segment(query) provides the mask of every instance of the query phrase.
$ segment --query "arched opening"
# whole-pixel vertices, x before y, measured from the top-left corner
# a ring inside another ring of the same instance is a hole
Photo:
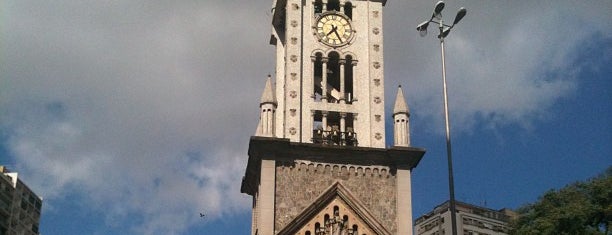
[[[329,11],[340,11],[340,5],[339,0],[329,0],[327,4],[327,6],[326,10]]]
[[[351,104],[353,100],[354,93],[353,72],[353,60],[352,56],[349,55],[345,57],[344,82],[344,97],[346,101],[347,104]]]
[[[323,84],[326,88],[327,93],[326,96],[328,102],[333,103],[337,103],[340,98],[340,62],[340,58],[338,52],[330,52],[328,56],[329,58],[327,66],[327,84]]]
[[[313,70],[313,97],[316,103],[317,102],[321,102],[321,99],[323,95],[322,82],[323,66],[322,53],[316,53],[314,60]]]
[[[351,146],[358,146],[357,135],[354,130],[355,114],[351,113],[343,113],[337,112],[316,110],[313,114],[313,128],[314,126],[312,142],[317,144]]]
[[[314,12],[315,14],[319,14],[322,13],[323,9],[323,4],[321,0],[315,0],[314,5]]]
[[[344,9],[344,14],[350,18],[351,20],[352,18],[352,4],[351,2],[347,2],[344,4],[343,11]]]
[[[315,225],[315,234],[320,234],[321,232],[321,228],[320,223],[317,222]]]

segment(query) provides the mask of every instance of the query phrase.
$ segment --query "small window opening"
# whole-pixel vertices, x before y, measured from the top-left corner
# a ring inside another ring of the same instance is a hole
[[[346,2],[344,5],[344,14],[350,18],[351,20],[352,18],[352,3],[350,2]]]
[[[321,0],[315,0],[314,5],[314,13],[316,14],[318,14],[322,13],[323,8],[323,4]]]
[[[344,71],[345,75],[344,82],[344,93],[346,101],[347,104],[351,104],[353,100],[354,93],[353,76],[353,69],[352,62],[353,64],[353,59],[350,55],[345,57],[345,67]]]
[[[340,66],[339,62],[340,60],[338,52],[331,52],[329,55],[329,61],[327,67],[328,71],[327,72],[327,100],[330,103],[337,103],[340,98]]]
[[[327,6],[327,11],[340,11],[340,5],[339,0],[329,0]]]
[[[316,103],[317,102],[321,102],[322,94],[322,64],[322,57],[321,53],[317,53],[315,57],[314,68],[314,73],[313,71],[314,76],[313,83],[314,81],[313,88],[313,97]]]

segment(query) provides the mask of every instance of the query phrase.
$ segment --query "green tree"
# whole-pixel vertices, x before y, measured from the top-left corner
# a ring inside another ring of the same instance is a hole
[[[567,186],[559,190],[550,190],[540,197],[537,202],[523,206],[517,210],[519,217],[511,223],[511,229],[510,234],[517,235],[612,235],[612,221],[612,167],[609,167],[604,173],[596,177],[585,182],[578,182]]]

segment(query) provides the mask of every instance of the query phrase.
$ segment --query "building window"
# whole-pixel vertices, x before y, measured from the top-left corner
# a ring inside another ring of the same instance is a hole
[[[31,229],[32,231],[33,232],[37,234],[38,234],[39,230],[38,225],[34,224],[33,224]]]

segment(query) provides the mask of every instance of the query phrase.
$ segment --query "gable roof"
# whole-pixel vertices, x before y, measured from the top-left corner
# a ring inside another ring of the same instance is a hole
[[[356,197],[351,194],[349,190],[344,187],[340,182],[336,182],[321,194],[310,206],[305,209],[281,230],[278,234],[281,235],[290,235],[295,234],[302,228],[307,225],[307,223],[327,206],[335,199],[338,198],[348,206],[355,214],[361,220],[373,231],[375,235],[391,235],[391,233],[385,229],[367,209]]]

